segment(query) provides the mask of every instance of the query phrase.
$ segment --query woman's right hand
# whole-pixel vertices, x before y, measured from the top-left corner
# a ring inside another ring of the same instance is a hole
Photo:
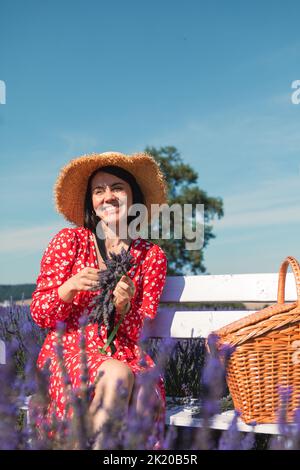
[[[99,274],[101,270],[89,267],[85,267],[80,271],[76,274],[72,276],[66,281],[58,288],[58,294],[60,298],[64,301],[68,303],[72,302],[77,292],[82,291],[98,290],[100,288],[99,283]]]
[[[85,267],[80,271],[76,274],[70,277],[67,281],[72,291],[86,291],[99,289],[99,276],[100,270],[95,268],[89,267]]]

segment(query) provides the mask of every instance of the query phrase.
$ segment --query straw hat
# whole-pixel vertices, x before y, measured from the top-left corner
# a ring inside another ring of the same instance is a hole
[[[61,214],[70,222],[81,227],[84,223],[84,203],[88,180],[90,175],[96,170],[108,165],[118,166],[130,172],[135,178],[140,187],[145,199],[149,220],[151,213],[151,204],[162,204],[167,202],[167,185],[163,175],[157,163],[151,155],[146,153],[137,153],[129,155],[113,151],[102,153],[94,153],[81,156],[72,160],[62,168],[56,181],[54,187],[54,202],[56,211]]]

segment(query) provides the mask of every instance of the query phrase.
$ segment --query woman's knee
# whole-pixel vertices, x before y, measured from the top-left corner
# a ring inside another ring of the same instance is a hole
[[[163,409],[161,398],[156,385],[149,386],[142,383],[134,385],[132,396],[129,405],[135,409],[135,412],[145,414],[154,414],[155,419],[159,416]]]
[[[105,388],[117,388],[120,383],[126,388],[132,389],[134,382],[134,374],[129,366],[122,362],[114,359],[110,359],[102,363],[98,370],[98,374],[104,372],[99,381],[97,385],[102,390]]]

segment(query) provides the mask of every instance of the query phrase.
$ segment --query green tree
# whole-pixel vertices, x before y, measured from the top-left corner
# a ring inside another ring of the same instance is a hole
[[[195,214],[196,204],[204,204],[204,236],[203,247],[199,250],[186,250],[185,245],[184,231],[182,239],[175,239],[173,231],[174,227],[174,218],[172,212],[170,220],[171,230],[170,239],[157,239],[157,243],[164,249],[168,258],[168,275],[174,275],[197,274],[207,272],[203,263],[204,259],[204,250],[211,239],[216,237],[213,232],[213,228],[209,223],[216,215],[219,219],[224,215],[222,198],[211,197],[197,185],[198,175],[192,167],[184,162],[176,147],[170,146],[166,146],[159,149],[152,147],[146,147],[145,151],[153,156],[160,166],[161,170],[165,175],[168,186],[168,204],[171,205],[175,203],[182,205],[186,203],[192,204],[193,209],[192,214],[195,222]]]
[[[34,284],[20,284],[18,285],[0,285],[0,302],[2,302],[6,300],[10,301],[11,297],[13,301],[14,301],[31,298],[32,294],[35,289],[36,285]]]

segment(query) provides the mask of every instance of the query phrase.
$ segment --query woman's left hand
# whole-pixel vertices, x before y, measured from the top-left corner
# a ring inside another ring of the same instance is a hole
[[[130,277],[126,275],[123,275],[117,284],[113,292],[114,298],[114,303],[117,309],[122,311],[126,311],[131,300],[135,293],[135,285]]]

